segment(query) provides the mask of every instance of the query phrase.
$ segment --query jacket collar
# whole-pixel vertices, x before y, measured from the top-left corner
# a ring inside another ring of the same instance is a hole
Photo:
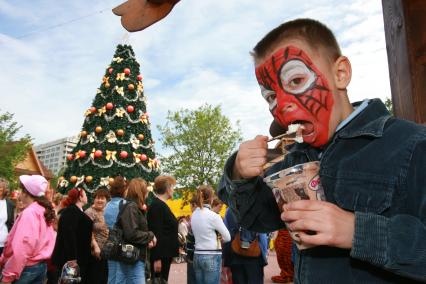
[[[385,124],[391,116],[383,103],[380,99],[371,99],[367,107],[359,114],[354,118],[344,127],[339,131],[335,134],[340,138],[352,138],[362,136],[369,136],[377,138],[381,137],[383,134]],[[357,102],[353,104],[355,107],[362,102]]]

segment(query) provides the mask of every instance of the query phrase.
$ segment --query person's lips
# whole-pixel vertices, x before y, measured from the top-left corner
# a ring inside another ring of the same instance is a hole
[[[296,120],[291,123],[292,124],[298,124],[302,127],[299,128],[302,130],[302,134],[303,136],[307,136],[311,135],[314,131],[314,127],[312,123],[308,121],[302,120]]]

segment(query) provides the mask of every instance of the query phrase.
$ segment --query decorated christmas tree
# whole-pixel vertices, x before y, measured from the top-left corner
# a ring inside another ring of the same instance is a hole
[[[151,135],[149,117],[146,108],[146,99],[143,89],[142,76],[139,71],[140,66],[135,57],[134,51],[130,45],[118,45],[111,64],[107,67],[100,86],[97,90],[96,95],[91,106],[85,113],[85,119],[79,137],[79,142],[73,150],[67,157],[67,164],[65,172],[60,181],[59,190],[64,193],[74,187],[83,187],[88,193],[92,193],[101,186],[109,186],[115,176],[123,176],[129,180],[136,177],[140,177],[150,182],[158,175],[159,161],[155,158],[154,143]]]

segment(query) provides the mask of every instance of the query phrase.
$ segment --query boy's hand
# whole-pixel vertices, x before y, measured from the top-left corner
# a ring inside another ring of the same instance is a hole
[[[255,139],[246,141],[241,144],[238,151],[233,170],[232,180],[243,179],[246,179],[261,175],[263,172],[263,167],[266,162],[267,150],[267,143],[268,137],[259,135],[255,137]]]
[[[344,210],[333,204],[325,201],[311,200],[301,200],[287,204],[283,206],[284,211],[281,215],[281,219],[286,222],[289,230],[297,232],[300,238],[302,246],[311,247],[320,245],[324,245],[347,249],[351,249],[355,228],[355,214]],[[306,232],[315,232],[315,234],[310,234]]]
[[[148,247],[151,248],[155,247],[157,242],[157,240],[155,236],[154,237],[148,244]]]

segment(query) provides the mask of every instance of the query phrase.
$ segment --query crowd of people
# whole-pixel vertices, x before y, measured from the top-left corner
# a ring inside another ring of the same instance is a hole
[[[153,221],[148,227],[146,199],[149,192],[147,182],[139,177],[128,182],[121,176],[116,177],[110,188],[101,187],[93,195],[94,203],[87,208],[88,198],[84,189],[76,187],[68,191],[65,196],[54,196],[46,179],[38,175],[24,175],[19,177],[21,192],[16,201],[16,205],[7,197],[9,185],[6,180],[0,179],[0,233],[1,255],[0,259],[1,283],[55,283],[145,283],[145,264],[150,262],[154,264],[153,271],[161,272],[161,277],[167,281],[172,256],[177,253],[177,221],[164,202],[171,197],[175,181],[172,177],[164,176],[157,177],[155,184],[156,197],[152,203],[154,209],[157,203],[160,209],[151,217]],[[124,240],[138,248],[140,252],[138,262],[131,264],[110,260],[102,257],[102,249],[109,236],[109,230],[114,226],[121,226]],[[155,219],[155,214],[169,221]],[[158,243],[162,244],[161,249],[154,250]]]
[[[266,257],[268,244],[266,234],[259,234],[241,229],[231,211],[227,210],[224,220],[220,214],[224,203],[215,196],[213,188],[209,186],[200,186],[193,195],[190,201],[192,215],[177,219],[166,203],[173,196],[176,180],[170,176],[160,176],[155,179],[153,188],[154,194],[151,204],[147,207],[146,200],[149,193],[147,181],[137,178],[127,181],[121,176],[116,177],[110,187],[101,187],[92,195],[94,203],[89,206],[87,194],[83,188],[72,188],[65,196],[54,194],[44,177],[37,175],[24,175],[19,177],[21,193],[13,203],[8,197],[8,182],[0,178],[0,238],[1,250],[0,265],[2,278],[0,283],[79,283],[98,284],[147,283],[167,283],[173,259],[182,253],[187,263],[187,283],[263,283],[263,267],[267,264]],[[140,252],[138,261],[131,264],[105,258],[101,252],[108,238],[109,232],[114,226],[120,226],[125,241],[137,247]],[[241,232],[241,240],[251,242],[258,240],[262,253],[254,258],[239,256],[232,250],[230,241],[234,239],[237,232]],[[65,274],[70,268],[74,273],[65,281]]]

